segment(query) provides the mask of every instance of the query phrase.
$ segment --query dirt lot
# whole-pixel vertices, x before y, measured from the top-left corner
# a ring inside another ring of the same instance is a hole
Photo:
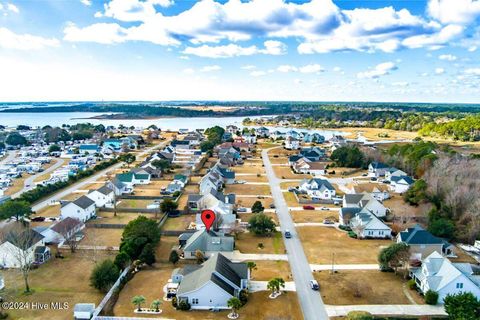
[[[252,280],[259,281],[267,281],[275,277],[280,277],[287,281],[292,281],[291,277],[291,273],[288,261],[277,261],[259,260],[254,262],[258,267],[252,271]]]
[[[293,173],[290,167],[280,166],[273,166],[273,167],[275,174],[278,178],[287,179],[297,179],[312,178],[312,176],[311,175],[303,174],[299,174]]]
[[[328,211],[312,210],[302,210],[300,211],[290,211],[290,214],[292,218],[295,223],[316,222],[323,222],[324,219],[329,218],[331,219],[333,217],[336,222],[338,219],[338,212],[332,210]]]
[[[253,204],[257,201],[260,201],[265,208],[269,208],[269,206],[273,203],[273,199],[271,197],[262,199],[258,199],[257,197],[242,197],[237,196],[236,201],[236,202],[239,207],[244,207],[251,208]]]
[[[350,305],[373,304],[411,304],[402,289],[402,277],[391,273],[369,270],[345,271],[341,270],[332,275],[329,271],[323,271],[314,273],[314,277],[319,283],[323,300],[326,304],[335,305]],[[381,283],[380,286],[375,284]]]
[[[427,212],[431,209],[431,204],[425,203],[427,204],[421,204],[418,206],[412,206],[405,202],[401,196],[397,194],[390,194],[393,196],[389,199],[384,201],[383,204],[388,208],[390,208],[392,215],[410,218],[415,217],[424,217]]]
[[[243,253],[265,253],[280,254],[284,254],[285,249],[282,237],[280,232],[276,232],[275,234],[270,237],[262,237],[256,236],[250,233],[244,233],[240,234],[235,242],[235,249],[236,249]],[[258,247],[261,242],[264,246],[262,250]]]
[[[241,184],[233,184],[231,185],[227,185],[224,192],[226,194],[233,193],[237,195],[270,195],[270,186],[268,185],[263,185]]]
[[[7,301],[38,302],[44,303],[59,302],[68,302],[69,306],[68,310],[60,310],[58,311],[50,309],[46,310],[9,310],[10,319],[72,319],[73,308],[76,303],[87,302],[98,304],[104,295],[90,286],[89,278],[92,270],[95,264],[91,257],[79,251],[73,255],[69,253],[64,253],[65,259],[57,259],[53,258],[45,264],[36,269],[32,270],[30,274],[30,285],[34,292],[32,295],[23,295],[24,283],[19,272],[12,270],[6,270],[2,272],[5,279],[6,288],[2,295]],[[113,259],[114,255],[109,255],[105,253],[98,253],[96,257],[99,262],[107,258]]]
[[[80,241],[80,245],[97,246],[106,246],[108,247],[113,246],[120,246],[121,237],[124,229],[116,229],[94,228],[86,228],[82,231],[86,236]]]
[[[348,237],[347,233],[333,228],[325,227],[301,227],[296,230],[298,230],[303,247],[308,259],[309,263],[320,264],[327,264],[332,262],[332,254],[335,253],[335,262],[339,264],[373,264],[377,263],[377,257],[380,249],[389,245],[393,242],[389,240],[359,240]]]
[[[60,215],[60,205],[58,204],[54,205],[51,205],[44,208],[35,213],[35,216],[50,217],[56,217]]]
[[[186,230],[186,229],[190,223],[191,222],[195,222],[195,215],[191,214],[193,215],[181,215],[180,217],[172,218],[168,218],[164,225],[163,224],[162,230]]]

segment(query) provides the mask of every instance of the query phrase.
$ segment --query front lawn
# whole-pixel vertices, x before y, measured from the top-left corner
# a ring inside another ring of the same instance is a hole
[[[281,233],[276,231],[275,234],[269,237],[264,237],[256,236],[253,234],[248,232],[246,233],[241,233],[238,238],[235,242],[235,249],[240,251],[242,253],[254,253],[277,254],[285,254],[285,249]],[[260,243],[263,244],[263,249],[258,248]]]

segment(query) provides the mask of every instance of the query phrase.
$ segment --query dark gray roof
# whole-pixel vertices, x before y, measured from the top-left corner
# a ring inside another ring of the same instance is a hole
[[[121,182],[116,176],[113,180],[112,178],[112,181],[111,181],[114,186],[119,189],[122,189],[124,186],[123,182]]]
[[[429,232],[418,225],[417,225],[412,228],[409,228],[404,231],[400,232],[399,237],[400,235],[400,241],[404,242],[408,244],[443,244],[444,240],[433,235]]]
[[[196,194],[189,194],[188,197],[188,202],[196,202],[202,198],[203,196],[204,195]]]
[[[401,180],[405,180],[409,185],[414,183],[414,180],[409,176],[393,176],[392,178],[391,176],[391,180],[394,182],[397,182]]]
[[[69,232],[68,231],[76,228],[83,224],[82,223],[81,221],[77,219],[69,217],[66,217],[66,218],[57,223],[51,227],[52,230],[58,233],[64,233],[65,231]]]
[[[351,204],[357,204],[361,201],[364,196],[364,194],[358,193],[354,194],[345,194],[344,197],[346,203]]]
[[[100,188],[95,191],[97,191],[105,195],[108,195],[114,191],[106,185],[105,185]]]
[[[376,162],[376,161],[369,164],[375,169],[385,169],[389,168],[389,166],[381,162]]]
[[[86,196],[80,196],[82,197],[78,198],[71,203],[73,203],[83,209],[85,209],[95,204],[95,202]]]
[[[353,207],[344,207],[340,209],[339,213],[340,217],[342,217],[343,220],[349,220],[354,216],[359,213],[362,209],[363,208]]]
[[[11,230],[6,234],[4,238],[4,242],[8,241],[13,245],[21,249],[30,248],[44,238],[44,236],[34,230],[30,229],[26,229],[20,232],[17,230]]]

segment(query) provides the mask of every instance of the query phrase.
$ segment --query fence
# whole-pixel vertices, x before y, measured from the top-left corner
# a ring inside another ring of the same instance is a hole
[[[87,229],[88,228],[113,229],[122,229],[127,225],[125,224],[109,224],[97,223],[94,223],[90,224],[86,224]]]
[[[297,192],[293,192],[293,193],[299,204],[332,204],[336,201],[341,201],[341,199],[317,199],[319,198],[314,199],[308,198],[310,199],[299,198]]]
[[[130,270],[130,266],[126,267],[128,268],[125,268],[123,272],[122,272],[117,280],[108,292],[94,311],[93,314],[92,319],[99,319],[99,317],[98,316],[110,299],[115,291],[119,286],[122,280],[127,274]]]
[[[157,213],[160,211],[157,209],[137,208],[118,208],[117,207],[116,212],[121,213],[150,213],[155,214],[153,213]],[[108,212],[115,212],[115,209],[113,208],[102,208],[101,211]]]
[[[163,230],[162,232],[161,230],[161,235],[164,236],[178,236],[184,233],[193,233],[197,230]]]

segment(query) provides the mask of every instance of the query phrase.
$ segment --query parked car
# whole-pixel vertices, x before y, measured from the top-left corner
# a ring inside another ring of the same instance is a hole
[[[333,221],[329,219],[324,219],[323,222],[325,224],[329,224],[327,225],[334,224],[334,221]]]
[[[376,181],[379,180],[375,177],[371,177],[370,181],[371,180],[372,181]]]
[[[247,208],[243,207],[241,207],[237,209],[237,212],[241,212],[242,213],[247,212]]]
[[[285,238],[290,239],[292,236],[289,230],[286,230],[284,234],[285,234]]]
[[[38,216],[40,217],[34,217],[30,220],[36,222],[40,222],[45,221],[45,217],[44,217]]]
[[[271,209],[275,209],[275,205],[272,203],[270,206]]]
[[[298,190],[294,187],[289,187],[288,190],[290,192],[294,192]]]
[[[235,184],[244,184],[247,182],[244,180],[235,180]]]
[[[365,177],[369,175],[367,173],[363,173],[361,176]]]
[[[304,205],[303,208],[305,210],[315,210],[315,207],[308,205]]]
[[[392,183],[388,180],[383,180],[382,182],[385,184],[390,184]]]
[[[311,289],[317,291],[319,290],[319,285],[317,281],[315,280],[310,280],[309,283]]]
[[[327,207],[321,207],[321,210],[324,211],[328,211],[331,209]]]

